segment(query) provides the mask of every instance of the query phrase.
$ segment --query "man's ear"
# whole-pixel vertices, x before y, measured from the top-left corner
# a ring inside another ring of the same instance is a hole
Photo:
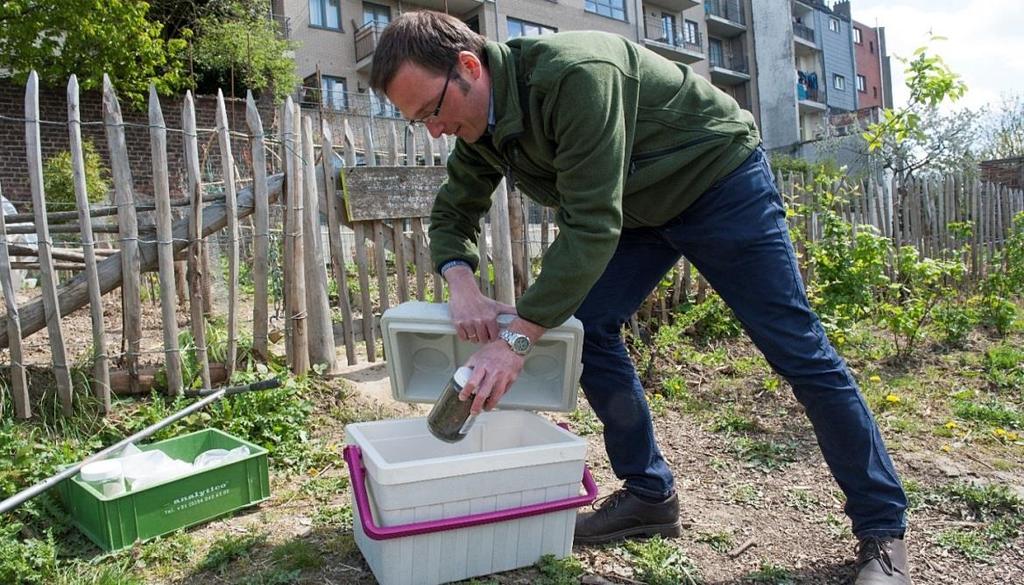
[[[461,51],[459,54],[458,59],[460,67],[470,79],[475,80],[479,78],[481,74],[482,64],[479,57],[473,51]]]

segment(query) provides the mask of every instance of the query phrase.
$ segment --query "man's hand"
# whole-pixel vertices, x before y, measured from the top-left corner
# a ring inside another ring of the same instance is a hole
[[[473,373],[460,394],[460,400],[472,399],[471,413],[478,414],[483,410],[492,410],[515,381],[522,370],[525,358],[512,351],[504,340],[498,339],[488,343],[468,359],[465,365],[474,369]]]
[[[476,343],[486,343],[497,339],[498,332],[497,315],[502,314],[517,314],[514,306],[498,302],[485,296],[481,293],[471,270],[466,266],[456,266],[447,270],[444,275],[449,285],[450,292],[449,311],[459,339]]]

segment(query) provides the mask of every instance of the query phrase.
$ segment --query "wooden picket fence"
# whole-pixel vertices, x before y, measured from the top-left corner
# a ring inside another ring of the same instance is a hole
[[[0,341],[10,352],[10,381],[16,417],[32,416],[21,340],[46,327],[58,396],[64,414],[73,411],[72,383],[61,318],[88,305],[92,325],[91,385],[105,412],[110,411],[113,378],[127,380],[126,394],[141,391],[142,351],[142,274],[158,272],[162,335],[160,354],[170,394],[183,391],[182,352],[191,352],[204,388],[230,376],[237,360],[239,332],[250,321],[254,355],[268,360],[273,350],[272,285],[282,288],[284,353],[292,371],[302,374],[314,367],[337,371],[340,346],[348,364],[379,360],[379,316],[392,305],[413,299],[443,301],[446,291],[429,258],[427,232],[432,196],[444,178],[450,143],[411,126],[356,117],[328,119],[322,111],[304,111],[289,98],[282,104],[267,132],[251,94],[246,101],[246,129],[229,128],[223,95],[218,94],[216,129],[197,129],[192,94],[184,96],[181,128],[167,128],[155,89],[149,93],[149,130],[154,182],[153,203],[136,201],[121,110],[110,80],[103,85],[103,124],[108,144],[114,189],[113,205],[90,205],[84,177],[78,85],[73,76],[68,84],[68,118],[68,126],[77,211],[47,213],[42,177],[38,77],[32,73],[26,87],[25,126],[33,213],[0,218],[0,277],[7,314]],[[958,246],[952,222],[973,224],[971,272],[977,276],[1007,237],[1013,215],[1024,210],[1023,193],[954,177],[905,185],[868,183],[839,185],[849,193],[839,212],[855,226],[869,225],[898,245],[914,245],[924,254],[938,256]],[[479,283],[485,294],[511,304],[533,279],[537,261],[557,235],[550,213],[501,183],[493,194],[491,211],[481,222]],[[222,270],[210,258],[220,247],[226,248],[226,354],[222,364],[210,364],[205,328],[212,304],[210,279]],[[707,294],[707,285],[683,259],[671,275],[676,285],[670,298],[659,298],[662,315],[695,291],[697,303]],[[184,136],[186,197],[172,199],[168,180],[167,133]],[[103,318],[102,297],[120,290],[123,351],[113,356]],[[779,177],[779,187],[789,204],[813,207],[818,187],[798,176]],[[38,269],[41,296],[18,306],[12,269]],[[218,176],[201,175],[199,133],[215,134],[221,168]],[[819,218],[812,212],[789,217],[801,247],[822,236]],[[241,313],[240,270],[243,264],[251,268],[253,303],[251,318]],[[186,302],[193,345],[179,348],[176,312]],[[232,141],[246,140],[252,175],[244,178],[233,156]],[[78,246],[53,247],[50,233],[78,236]],[[13,233],[36,233],[37,247],[7,242]],[[98,248],[96,234],[114,233],[116,249]],[[156,212],[153,224],[140,224],[138,213]],[[92,220],[116,215],[117,227]],[[12,255],[37,258],[34,262],[11,262]],[[339,293],[329,297],[331,276]],[[30,220],[33,226],[5,225]],[[69,269],[76,274],[60,282]],[[173,220],[177,208],[185,217]]]

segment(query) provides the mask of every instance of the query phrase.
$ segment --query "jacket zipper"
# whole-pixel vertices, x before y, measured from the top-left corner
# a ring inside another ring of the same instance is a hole
[[[715,138],[716,136],[711,134],[674,146],[635,155],[630,159],[629,170],[628,174],[631,175],[635,173],[637,169],[638,163],[666,156],[684,150]]]

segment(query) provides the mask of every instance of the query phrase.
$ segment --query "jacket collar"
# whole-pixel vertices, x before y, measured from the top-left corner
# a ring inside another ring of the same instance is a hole
[[[524,126],[517,81],[516,59],[509,45],[487,41],[484,50],[491,79],[495,116],[495,126],[493,134],[493,143],[501,149],[506,141],[524,131]]]

